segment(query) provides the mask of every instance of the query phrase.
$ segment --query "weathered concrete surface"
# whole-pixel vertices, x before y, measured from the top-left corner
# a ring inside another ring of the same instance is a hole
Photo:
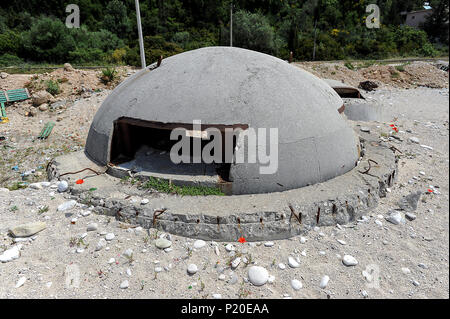
[[[351,98],[343,98],[344,103],[345,107],[344,113],[347,117],[349,119],[353,121],[381,121],[383,118],[383,114],[381,105],[373,99],[367,100],[363,99]]]
[[[86,179],[86,172],[75,175],[64,176],[72,187],[71,192],[77,200],[93,206],[98,213],[114,216],[120,220],[141,225],[146,228],[156,227],[170,233],[190,237],[219,241],[234,241],[241,236],[251,241],[288,238],[309,230],[315,226],[342,224],[355,220],[377,205],[379,198],[385,196],[387,187],[393,184],[397,174],[397,161],[395,155],[388,145],[381,143],[375,135],[362,133],[365,141],[364,157],[357,167],[349,172],[323,183],[288,191],[265,194],[197,197],[183,197],[157,193],[141,190],[106,174],[96,176],[92,174]],[[49,167],[49,179],[55,178],[67,171],[76,171],[89,165],[90,160],[86,158],[83,152],[58,157]],[[132,196],[145,197],[151,199],[147,205],[134,204],[128,199]],[[85,177],[85,184],[74,185],[74,180]],[[372,163],[368,173],[364,174],[368,167],[368,158],[379,164]],[[167,209],[161,214],[157,213],[162,208]],[[371,131],[377,131],[374,124]],[[95,191],[88,191],[94,187]]]
[[[342,100],[330,86],[315,76],[272,56],[238,48],[220,47],[210,47],[187,52],[165,59],[159,68],[142,70],[117,87],[102,104],[92,123],[86,143],[86,155],[99,164],[106,165],[110,160],[110,146],[113,130],[113,122],[122,117],[167,123],[191,123],[198,119],[204,124],[222,124],[226,125],[245,124],[252,128],[278,128],[279,144],[278,171],[271,175],[260,175],[259,164],[233,164],[230,171],[234,194],[262,193],[288,190],[325,181],[354,169],[358,156],[358,141],[353,131],[337,111],[343,104]]]

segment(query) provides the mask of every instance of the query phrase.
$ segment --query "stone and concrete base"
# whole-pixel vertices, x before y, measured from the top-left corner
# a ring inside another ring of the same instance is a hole
[[[157,228],[166,232],[182,236],[219,241],[235,241],[242,236],[248,241],[285,239],[298,235],[315,227],[348,223],[356,220],[373,208],[377,206],[379,198],[386,196],[386,189],[394,183],[398,169],[396,156],[388,143],[380,141],[376,126],[372,124],[370,133],[360,133],[364,147],[362,159],[354,169],[345,174],[319,184],[277,193],[246,195],[193,197],[164,194],[138,188],[118,178],[105,174],[95,175],[107,171],[106,167],[98,166],[92,162],[81,152],[66,155],[56,158],[47,168],[49,179],[59,179],[69,181],[71,195],[80,202],[92,207],[95,212],[115,217],[122,221],[143,226],[145,228]],[[87,168],[93,169],[74,174],[66,175]],[[150,199],[147,204],[140,203],[142,198]],[[79,185],[74,182],[79,179],[83,179],[84,183]]]

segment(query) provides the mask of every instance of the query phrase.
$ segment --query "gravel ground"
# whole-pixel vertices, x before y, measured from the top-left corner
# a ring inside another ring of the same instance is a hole
[[[388,132],[390,123],[395,124],[400,131],[393,143],[401,151],[398,180],[385,199],[362,220],[342,227],[320,227],[300,237],[266,243],[231,243],[235,250],[228,253],[224,243],[205,242],[203,247],[193,249],[195,240],[142,229],[123,224],[110,217],[86,213],[91,209],[80,203],[65,211],[58,211],[57,206],[70,200],[68,193],[60,193],[52,186],[45,185],[12,191],[0,189],[0,255],[15,245],[22,244],[20,258],[0,264],[0,298],[339,298],[449,298],[449,151],[449,110],[448,89],[417,88],[408,90],[383,88],[368,95],[381,101],[385,107],[386,123],[379,123]],[[65,112],[56,133],[62,146],[67,134],[77,132],[81,142],[85,137],[86,127],[102,99],[107,95],[106,91],[93,96],[87,101],[83,99]],[[417,219],[394,225],[385,219],[402,197],[416,191],[423,191],[414,215]],[[46,222],[46,229],[24,242],[15,243],[7,234],[8,229],[21,224],[36,221]],[[256,286],[248,281],[248,269],[255,266],[264,267],[272,277],[263,286]],[[161,237],[171,240],[171,249],[162,250],[155,246],[155,239]],[[98,242],[112,232],[116,236],[100,250],[96,251]],[[342,260],[348,254],[357,260],[357,265],[345,266]],[[288,257],[299,258],[299,268],[293,268],[288,265]],[[239,256],[241,263],[233,270],[228,264]],[[189,275],[187,269],[192,263],[198,267],[196,273]],[[76,114],[84,114],[79,124],[70,126],[70,122],[78,118]],[[320,283],[324,276],[330,277],[326,287],[321,288]],[[300,281],[302,288],[295,290],[292,284],[293,279]],[[93,223],[97,224],[97,230],[87,231],[87,226]],[[31,142],[14,135],[18,144]],[[82,142],[74,145],[69,143],[68,147],[83,147]],[[48,147],[59,149],[50,140]],[[418,138],[419,143],[413,143],[410,138]],[[46,154],[50,158],[57,152]],[[11,116],[13,124],[16,114]],[[280,269],[281,262],[286,269]],[[203,246],[198,241],[195,246]]]

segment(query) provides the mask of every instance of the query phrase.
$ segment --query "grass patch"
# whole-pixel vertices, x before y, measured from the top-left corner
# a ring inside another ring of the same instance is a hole
[[[43,206],[45,207],[41,207],[38,212],[39,215],[49,211],[49,206]]]
[[[9,186],[6,187],[11,191],[13,191],[25,188],[26,188],[28,187],[24,184],[20,182],[17,182]]]
[[[351,62],[350,61],[346,61],[344,64],[344,66],[348,68],[350,70],[355,70],[355,68]]]
[[[149,177],[149,180],[144,183],[142,187],[146,189],[152,189],[162,193],[175,194],[183,196],[209,196],[214,195],[219,196],[223,196],[225,195],[220,189],[211,187],[201,186],[179,186],[172,184],[165,180],[160,179],[153,177]]]
[[[396,72],[395,72],[391,74],[391,78],[394,79],[398,79],[400,77],[400,73]]]
[[[46,86],[46,91],[55,96],[60,93],[60,89],[58,81],[49,80],[46,82],[47,88]]]

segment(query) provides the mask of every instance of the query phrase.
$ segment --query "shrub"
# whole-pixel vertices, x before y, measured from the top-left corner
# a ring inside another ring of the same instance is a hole
[[[162,36],[146,36],[144,39],[146,62],[147,64],[151,64],[157,61],[161,55],[166,58],[179,53],[182,53],[184,50],[176,44],[171,42],[167,42]]]
[[[97,48],[77,48],[74,50],[69,52],[69,58],[70,62],[79,63],[91,63],[100,62],[104,60],[105,54],[103,51]]]
[[[113,51],[113,53],[109,56],[108,60],[113,63],[120,64],[121,64],[124,62],[124,58],[127,52],[125,48],[121,48]]]
[[[18,57],[14,55],[6,53],[0,56],[0,66],[14,66],[19,65],[24,63],[24,61]]]
[[[140,56],[138,47],[131,48],[127,47],[125,47],[126,53],[124,57],[124,62],[128,65],[136,66],[140,66]]]
[[[109,84],[107,83],[114,81],[114,78],[115,80],[117,74],[117,70],[114,68],[107,67],[107,68],[102,70],[102,75],[101,79],[105,84]]]
[[[60,89],[59,84],[57,81],[49,80],[46,83],[47,86],[46,91],[55,96],[60,93]]]

